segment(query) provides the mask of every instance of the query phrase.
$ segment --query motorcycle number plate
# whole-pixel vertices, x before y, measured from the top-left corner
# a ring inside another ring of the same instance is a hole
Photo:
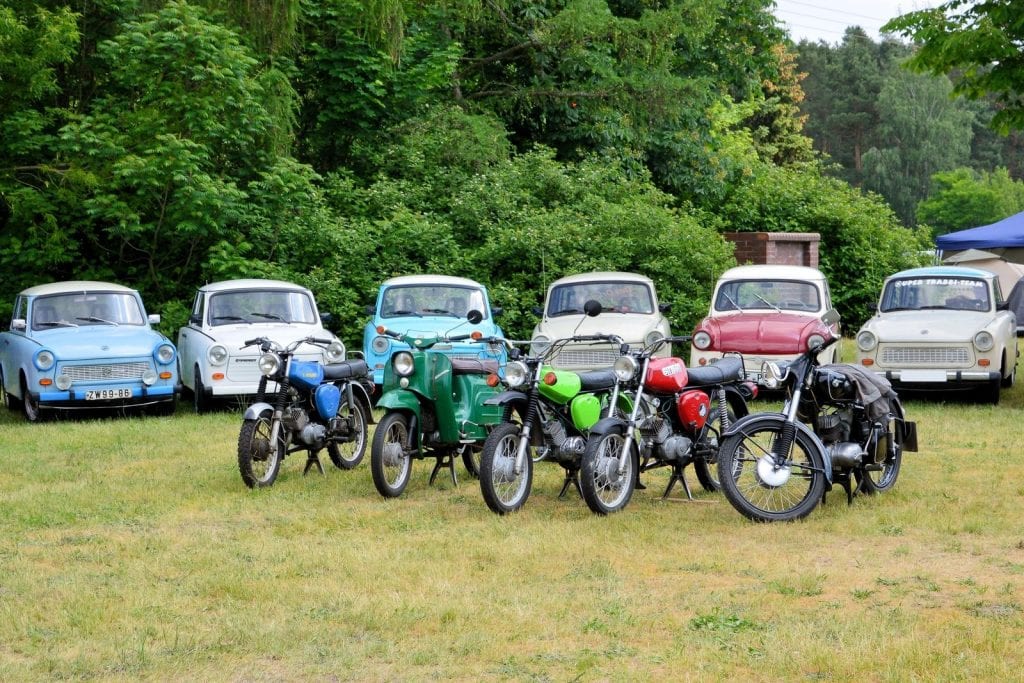
[[[939,369],[934,370],[905,370],[900,373],[900,380],[903,382],[945,382],[947,378],[945,370]]]

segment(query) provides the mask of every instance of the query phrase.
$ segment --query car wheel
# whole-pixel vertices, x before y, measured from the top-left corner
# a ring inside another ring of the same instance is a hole
[[[38,422],[42,420],[43,413],[40,409],[38,401],[32,397],[28,389],[27,383],[23,376],[21,381],[22,395],[22,408],[24,416],[28,422]]]
[[[1005,375],[1007,362],[1006,353],[1004,349],[1002,368],[1003,377],[1001,383],[1002,387],[1007,388],[1014,386],[1016,373],[1016,361],[1015,357],[1009,377]]]
[[[200,369],[197,365],[194,371],[193,398],[194,409],[197,414],[202,414],[211,410],[211,399],[206,395],[204,386],[202,381]]]
[[[2,369],[0,369],[0,396],[2,396],[2,400],[3,406],[12,411],[18,410],[21,406],[21,401],[9,393],[6,389],[5,378]]]

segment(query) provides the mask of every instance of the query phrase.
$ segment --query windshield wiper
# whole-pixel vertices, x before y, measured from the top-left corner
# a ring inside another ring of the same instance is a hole
[[[213,316],[212,320],[245,321],[243,317],[231,315],[221,315],[217,316]]]
[[[436,308],[425,308],[424,312],[450,316],[458,318],[459,316],[452,312],[446,309]]]
[[[392,316],[410,315],[414,315],[418,317],[422,317],[422,315],[415,311],[401,309],[403,310],[397,310],[393,311]]]
[[[107,324],[116,326],[120,326],[117,322],[105,319],[95,316],[79,316],[75,318],[82,321],[98,323]]]
[[[743,310],[740,306],[731,296],[724,292],[722,292],[722,296],[738,311],[743,312]]]
[[[277,320],[283,322],[288,322],[280,316],[273,314],[269,313],[255,312],[251,312],[250,315],[262,318],[267,319]]]
[[[50,321],[34,323],[36,327],[78,327],[80,326],[69,321],[60,320],[62,321]]]
[[[564,308],[551,314],[555,316],[561,315],[582,313],[583,311],[578,308]]]
[[[754,293],[754,297],[768,306],[772,308],[777,312],[781,312],[781,309],[768,301],[758,294]]]

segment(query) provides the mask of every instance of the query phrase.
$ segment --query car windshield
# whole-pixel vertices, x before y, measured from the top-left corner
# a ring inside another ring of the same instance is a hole
[[[652,314],[654,310],[653,297],[650,287],[643,283],[612,281],[590,281],[554,286],[549,296],[547,315],[553,317],[583,313],[586,301],[595,300],[601,303],[603,312],[642,314]]]
[[[464,318],[470,310],[479,310],[486,319],[488,314],[483,291],[478,288],[455,286],[425,284],[426,285],[395,286],[386,289],[380,302],[379,313],[380,317],[387,318],[414,316],[438,316]]]
[[[244,323],[252,324],[269,323],[290,323],[315,324],[317,320],[312,298],[306,293],[301,291],[273,290],[241,290],[215,293],[210,296],[209,305],[209,324],[214,326]]]
[[[883,312],[905,310],[937,309],[952,310],[968,310],[989,311],[991,306],[988,286],[985,280],[954,277],[923,277],[891,280],[884,287],[879,310]]]
[[[816,312],[822,309],[821,295],[818,287],[811,283],[791,280],[760,280],[738,280],[726,282],[719,287],[714,304],[715,311],[775,310],[784,311]]]
[[[138,298],[132,293],[92,292],[81,292],[51,295],[36,298],[32,306],[32,328],[36,330],[94,325],[142,325],[146,323]]]

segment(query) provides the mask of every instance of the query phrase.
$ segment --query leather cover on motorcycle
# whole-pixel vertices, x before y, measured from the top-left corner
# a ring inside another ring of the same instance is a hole
[[[890,413],[890,398],[897,397],[889,381],[881,376],[855,365],[847,364],[828,364],[820,367],[842,374],[853,383],[857,390],[859,400],[864,407],[868,417],[875,420],[885,417]]]

